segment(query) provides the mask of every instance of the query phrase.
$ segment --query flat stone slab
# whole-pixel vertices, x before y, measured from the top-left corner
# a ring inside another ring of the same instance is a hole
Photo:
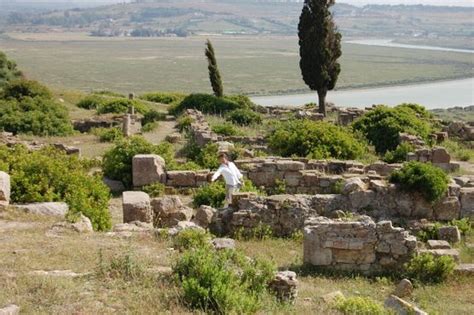
[[[20,314],[20,307],[16,305],[12,304],[9,304],[2,308],[0,308],[0,315],[15,315]]]
[[[430,249],[451,249],[451,244],[450,246],[449,242],[441,240],[429,240],[428,239],[427,244]]]
[[[384,304],[386,308],[390,308],[396,312],[396,314],[405,315],[411,314],[416,315],[428,315],[428,313],[427,313],[406,301],[394,295],[390,295],[386,300]]]
[[[419,252],[420,254],[425,253],[429,253],[436,257],[445,256],[449,256],[453,258],[456,262],[459,261],[459,251],[456,249],[430,249],[426,250],[420,250]]]
[[[66,203],[60,202],[46,202],[42,203],[36,203],[21,205],[15,205],[16,208],[23,210],[28,213],[40,215],[51,216],[58,216],[65,217],[65,216],[69,209],[69,207]]]
[[[461,264],[457,266],[456,267],[454,270],[455,274],[462,275],[466,275],[473,276],[474,274],[474,264]]]

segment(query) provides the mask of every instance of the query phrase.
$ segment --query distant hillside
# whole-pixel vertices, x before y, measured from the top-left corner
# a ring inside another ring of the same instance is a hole
[[[46,31],[50,30],[87,31],[94,36],[130,36],[139,37],[162,36],[183,36],[206,33],[254,35],[252,34],[269,34],[290,35],[295,34],[302,5],[301,1],[295,0],[282,1],[278,0],[205,0],[201,1],[185,0],[138,0],[134,2],[102,6],[93,8],[81,8],[34,13],[30,12],[11,12],[2,18],[2,31]],[[339,28],[345,36],[376,37],[407,37],[431,39],[460,37],[467,38],[474,36],[473,8],[460,7],[406,6],[371,5],[360,7],[344,4],[337,4],[333,9]]]

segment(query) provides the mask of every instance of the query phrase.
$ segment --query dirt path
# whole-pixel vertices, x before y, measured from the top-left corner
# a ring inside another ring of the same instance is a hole
[[[148,133],[144,133],[144,137],[149,141],[154,144],[157,144],[165,140],[166,136],[178,131],[174,128],[176,123],[175,121],[161,121],[160,123],[159,121],[159,126],[153,131]]]

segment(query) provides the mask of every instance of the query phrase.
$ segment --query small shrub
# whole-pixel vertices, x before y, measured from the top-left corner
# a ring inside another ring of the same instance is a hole
[[[175,93],[155,92],[151,92],[153,93],[148,93],[141,96],[140,95],[140,99],[146,100],[152,102],[164,104],[172,104],[181,102],[185,97],[185,95],[180,93]]]
[[[77,107],[89,110],[96,110],[102,106],[105,102],[105,98],[95,95],[90,95],[80,100],[76,105]]]
[[[368,112],[353,124],[353,128],[364,135],[370,144],[374,145],[377,153],[384,154],[388,151],[395,150],[400,143],[399,133],[407,133],[419,136],[427,140],[431,130],[430,124],[424,116],[417,113],[423,110],[406,105],[401,105],[394,108],[390,108],[385,106],[380,106]]]
[[[173,271],[181,285],[183,299],[188,307],[202,311],[220,314],[228,314],[233,313],[242,314],[255,313],[260,307],[262,298],[266,291],[267,284],[274,275],[275,267],[266,261],[258,260],[249,261],[246,257],[235,251],[217,251],[207,248],[197,248],[199,249],[186,251],[178,260],[173,267]]]
[[[186,115],[181,115],[177,120],[176,128],[181,132],[188,131],[191,125],[194,121],[195,120],[191,117]]]
[[[66,136],[73,133],[73,128],[69,118],[67,110],[63,105],[56,103],[50,99],[40,97],[32,98],[27,97],[19,100],[0,100],[0,130],[14,133],[29,134],[37,136]]]
[[[100,142],[115,142],[115,141],[123,139],[123,133],[121,129],[117,127],[112,127],[114,128],[95,128],[91,130],[91,133],[99,137]]]
[[[423,242],[427,242],[429,240],[437,240],[438,238],[438,233],[439,229],[442,225],[437,222],[432,225],[425,226],[416,234],[417,239]]]
[[[267,225],[262,223],[259,223],[256,227],[252,228],[244,228],[242,227],[233,232],[233,238],[237,240],[243,240],[247,241],[252,240],[259,240],[257,241],[267,240],[272,238],[274,234],[273,231],[270,226]]]
[[[448,176],[440,169],[432,165],[418,162],[411,162],[406,164],[399,170],[393,172],[390,177],[390,181],[393,183],[399,184],[402,190],[411,191],[416,191],[422,194],[427,201],[434,202],[442,198],[446,193],[448,189],[448,182],[449,184]]]
[[[446,280],[453,272],[456,265],[453,258],[449,256],[444,256],[436,257],[429,253],[424,253],[419,255],[412,258],[409,263],[405,264],[405,270],[408,278],[424,283],[440,283]]]
[[[410,153],[415,151],[415,148],[409,143],[405,142],[398,145],[398,146],[395,150],[391,151],[387,151],[384,156],[383,160],[388,163],[401,163],[406,161],[407,159],[407,155]]]
[[[150,197],[155,198],[162,196],[165,194],[165,185],[161,183],[156,183],[152,184],[142,187],[142,191],[143,191],[149,195]]]
[[[220,208],[223,206],[226,194],[225,189],[225,183],[218,181],[207,185],[205,185],[197,189],[194,196],[193,203],[195,207],[200,207],[201,205],[205,205],[210,206],[216,208]]]
[[[22,74],[17,68],[17,64],[12,60],[9,60],[6,55],[6,54],[0,51],[0,87],[1,87],[7,83],[7,82],[21,78]]]
[[[248,109],[239,109],[229,113],[226,119],[226,120],[235,124],[248,126],[249,125],[256,124],[260,124],[262,123],[262,119],[260,115],[252,110]]]
[[[240,103],[226,97],[219,98],[209,94],[191,94],[184,99],[180,104],[170,109],[170,114],[175,115],[179,115],[187,109],[196,109],[206,114],[224,114],[231,111],[241,108],[245,108],[247,105],[244,103]]]
[[[390,314],[384,307],[382,304],[368,297],[351,297],[347,298],[338,298],[334,303],[334,307],[338,310],[344,314],[350,315],[354,314],[363,315],[383,315]]]
[[[193,249],[210,248],[211,246],[211,236],[206,232],[201,230],[195,229],[188,229],[179,233],[173,240],[173,245],[175,249],[182,251]]]
[[[88,174],[91,162],[86,160],[81,160],[76,156],[68,156],[64,152],[51,148],[45,148],[41,150],[30,152],[24,146],[17,146],[11,149],[0,145],[0,169],[10,174],[11,178],[11,200],[17,203],[50,202],[64,201],[69,205],[68,220],[74,220],[80,212],[90,219],[95,230],[108,230],[111,226],[111,218],[108,205],[110,194],[108,187],[103,184],[102,179]]]
[[[455,226],[457,226],[462,235],[467,235],[472,229],[472,224],[469,218],[465,218],[457,220],[452,220],[450,223],[450,225]]]
[[[237,130],[233,124],[225,123],[224,124],[220,124],[212,126],[212,131],[217,134],[219,135],[226,136],[234,136],[239,135],[239,131]]]
[[[15,99],[20,101],[26,98],[37,98],[52,99],[52,94],[50,90],[46,87],[36,81],[23,79],[19,79],[8,82],[3,89],[3,97],[7,99]]]
[[[308,120],[291,120],[277,124],[275,129],[270,132],[268,138],[270,148],[278,154],[286,157],[297,156],[318,159],[334,158],[339,159],[355,159],[363,156],[367,148],[364,143],[361,143],[350,131],[327,122],[316,122]]]
[[[157,127],[158,126],[157,121],[161,121],[165,120],[167,114],[159,112],[155,110],[150,110],[145,113],[143,118],[142,121],[142,131],[146,132],[151,131]]]
[[[338,180],[332,184],[330,188],[331,194],[342,194],[345,185],[345,181],[341,179]]]
[[[273,187],[267,189],[267,191],[269,195],[277,195],[286,194],[286,182],[283,180],[276,179]]]
[[[101,250],[99,253],[99,260],[96,272],[99,277],[104,278],[121,279],[125,281],[133,281],[140,280],[144,277],[145,269],[143,265],[139,263],[130,251],[122,255],[118,255],[111,258],[109,262],[105,261]]]
[[[443,145],[453,157],[457,160],[468,162],[470,161],[474,161],[474,150],[470,147],[464,143],[451,140],[446,140],[448,141],[443,142]]]
[[[118,114],[127,113],[130,106],[134,106],[136,112],[143,114],[149,111],[148,106],[139,101],[122,98],[107,100],[103,103],[97,108],[97,113],[100,114],[113,113]]]
[[[132,161],[134,156],[140,154],[156,154],[161,156],[165,160],[167,169],[172,170],[177,168],[177,164],[174,158],[174,152],[173,147],[171,144],[164,142],[158,145],[151,144],[142,137],[135,136],[129,138],[120,140],[115,143],[115,146],[110,149],[104,154],[103,163],[103,167],[104,175],[109,178],[122,181],[126,187],[132,187]]]

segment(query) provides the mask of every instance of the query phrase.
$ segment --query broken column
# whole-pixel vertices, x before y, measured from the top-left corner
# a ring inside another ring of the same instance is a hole
[[[128,115],[124,115],[123,120],[123,124],[122,128],[123,136],[126,137],[130,137],[131,135],[131,125],[132,121],[131,116],[130,114],[126,114]]]

